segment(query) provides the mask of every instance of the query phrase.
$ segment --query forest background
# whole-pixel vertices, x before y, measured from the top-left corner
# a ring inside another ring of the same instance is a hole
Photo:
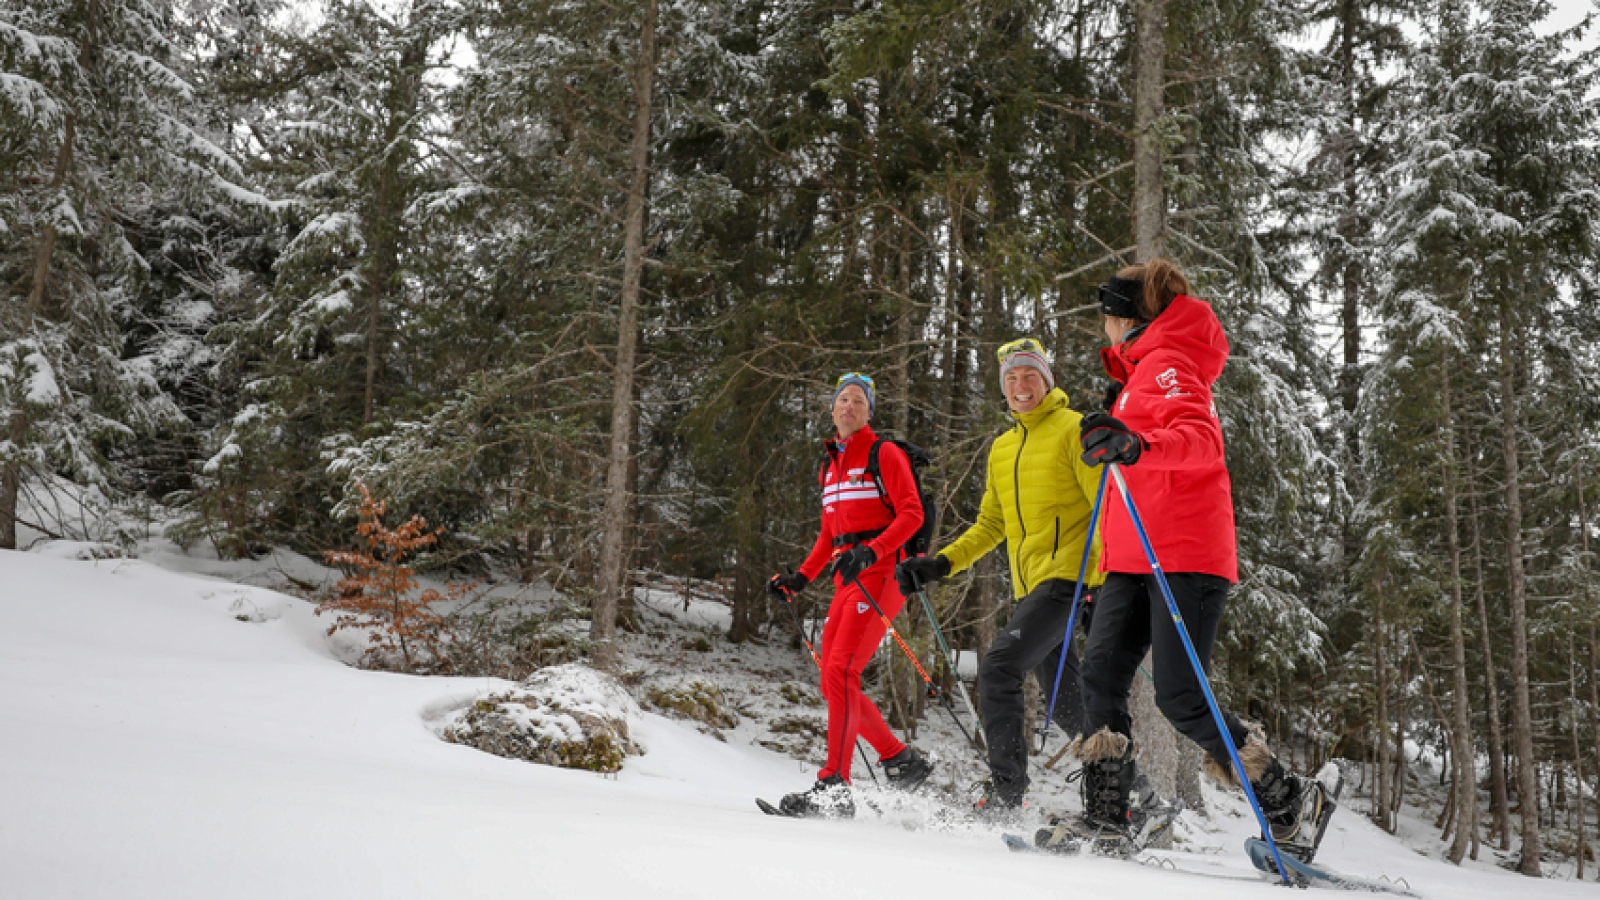
[[[1457,861],[1484,841],[1517,847],[1520,870],[1537,875],[1547,855],[1588,862],[1600,765],[1593,526],[1600,410],[1600,173],[1593,43],[1530,0],[1040,0],[439,2],[285,4],[271,0],[0,0],[0,549],[61,495],[172,518],[171,536],[234,557],[282,545],[315,552],[350,548],[361,488],[446,530],[420,563],[439,572],[504,573],[557,588],[589,624],[589,640],[553,653],[537,623],[496,623],[492,651],[436,655],[433,670],[521,672],[568,652],[614,668],[614,629],[629,627],[633,583],[663,577],[718,583],[734,610],[731,641],[791,640],[762,586],[810,547],[831,382],[845,370],[875,374],[879,431],[928,447],[942,542],[976,513],[989,441],[1008,426],[993,350],[1019,334],[1040,336],[1076,409],[1097,410],[1104,387],[1093,288],[1118,266],[1162,254],[1178,261],[1225,323],[1233,353],[1216,390],[1233,479],[1242,569],[1213,673],[1220,693],[1306,766],[1337,755],[1367,764],[1375,819],[1389,829],[1404,798],[1408,744],[1445,758],[1452,800],[1439,819]],[[948,638],[981,653],[1010,604],[1006,568],[993,556],[933,596]],[[882,661],[874,678],[898,725],[915,722],[926,699],[904,664]]]

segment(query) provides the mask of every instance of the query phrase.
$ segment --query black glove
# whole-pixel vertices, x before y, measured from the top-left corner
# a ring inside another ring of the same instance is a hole
[[[859,575],[877,561],[876,553],[868,545],[861,544],[853,547],[839,556],[835,565],[835,570],[843,583],[847,584],[857,579]]]
[[[899,564],[896,569],[896,579],[903,595],[909,596],[926,586],[948,577],[952,569],[951,561],[940,554],[907,559]]]
[[[1147,445],[1141,437],[1127,428],[1123,422],[1109,415],[1097,413],[1084,417],[1081,423],[1081,439],[1084,450],[1081,458],[1086,465],[1095,466],[1111,463],[1134,465]]]
[[[791,572],[787,574],[779,574],[772,576],[767,585],[768,593],[779,599],[785,599],[790,596],[797,594],[809,584],[809,579],[801,573]]]

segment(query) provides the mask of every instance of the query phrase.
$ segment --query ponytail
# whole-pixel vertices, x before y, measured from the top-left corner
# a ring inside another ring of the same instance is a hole
[[[1139,317],[1145,322],[1152,321],[1165,310],[1176,296],[1189,294],[1191,288],[1187,279],[1170,260],[1158,258],[1148,263],[1127,267],[1117,273],[1118,278],[1143,282],[1143,291],[1138,304]]]

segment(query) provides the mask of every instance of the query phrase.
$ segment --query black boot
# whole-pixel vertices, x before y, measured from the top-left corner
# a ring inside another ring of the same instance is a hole
[[[1109,855],[1126,855],[1136,851],[1135,832],[1130,811],[1130,796],[1138,775],[1131,744],[1125,736],[1103,731],[1086,741],[1074,742],[1084,763],[1077,774],[1084,810],[1081,816],[1053,822],[1054,828],[1040,830],[1034,842],[1043,850],[1060,853],[1073,853],[1085,846]]]
[[[1321,781],[1307,779],[1287,771],[1274,756],[1260,775],[1250,783],[1271,830],[1273,841],[1283,850],[1306,862],[1314,856],[1327,816],[1331,813],[1333,802]]]
[[[1022,813],[1025,804],[1020,791],[1008,790],[997,785],[991,780],[981,781],[982,793],[973,805],[973,814],[979,820],[994,825],[1009,825],[1021,823]]]
[[[1084,820],[1097,827],[1126,830],[1130,819],[1129,798],[1138,773],[1130,745],[1122,756],[1104,758],[1084,764],[1080,781],[1081,796],[1084,804]]]
[[[817,781],[808,791],[785,795],[780,802],[779,809],[784,815],[818,818],[854,818],[855,808],[849,787],[838,774]]]
[[[912,792],[922,785],[933,771],[933,764],[918,751],[910,747],[906,747],[896,755],[881,762],[888,786],[893,789]]]

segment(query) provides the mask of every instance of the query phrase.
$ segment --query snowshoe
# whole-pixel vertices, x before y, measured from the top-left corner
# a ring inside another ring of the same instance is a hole
[[[855,807],[850,788],[837,774],[818,781],[807,791],[784,795],[777,808],[780,815],[800,818],[854,818]]]
[[[1085,852],[1117,858],[1128,858],[1139,851],[1134,836],[1127,828],[1100,821],[1088,816],[1077,816],[1064,818],[1052,816],[1048,826],[1037,831],[1034,837],[1034,846],[1045,852],[1061,855],[1077,855]]]
[[[1343,776],[1337,765],[1329,761],[1314,780],[1286,772],[1275,758],[1268,769],[1254,785],[1271,830],[1273,840],[1281,851],[1304,863],[1310,863],[1314,858],[1337,802],[1343,783]]]

